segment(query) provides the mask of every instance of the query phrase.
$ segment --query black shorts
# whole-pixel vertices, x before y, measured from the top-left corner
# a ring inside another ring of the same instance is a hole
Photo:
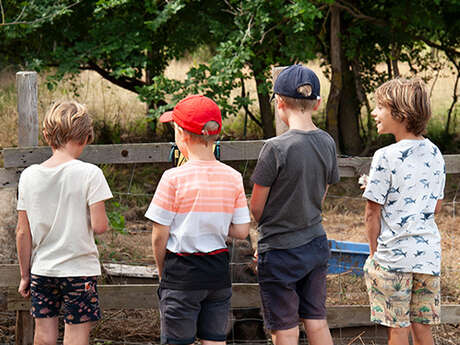
[[[326,319],[326,278],[328,267],[328,261],[330,253],[326,236],[324,235],[316,238],[310,242],[297,248],[277,250],[273,250],[259,254],[258,259],[258,277],[264,317],[265,327],[271,330],[283,330],[292,328],[298,325],[300,319]]]
[[[31,294],[31,313],[34,318],[49,318],[58,316],[61,308],[63,306],[64,322],[68,324],[77,324],[92,321],[96,321],[100,319],[101,315],[97,290],[97,277],[48,277],[35,275],[31,275],[31,282],[30,286]]]

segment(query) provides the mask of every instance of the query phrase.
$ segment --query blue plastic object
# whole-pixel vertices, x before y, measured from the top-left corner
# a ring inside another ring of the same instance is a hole
[[[331,256],[328,263],[328,274],[338,274],[346,272],[351,272],[356,275],[363,275],[363,267],[366,260],[369,255],[369,246],[367,243],[349,242],[343,241],[329,240],[329,247],[331,252]]]

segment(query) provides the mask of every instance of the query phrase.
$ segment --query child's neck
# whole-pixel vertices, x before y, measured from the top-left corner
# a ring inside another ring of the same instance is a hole
[[[289,129],[295,129],[299,130],[308,131],[316,130],[317,126],[313,123],[310,113],[306,113],[297,111],[293,111],[288,115],[287,119],[287,123],[289,127]]]
[[[425,138],[421,135],[415,135],[414,133],[408,132],[405,128],[395,133],[393,133],[396,142],[398,142],[402,140],[422,140]]]
[[[195,143],[189,142],[188,145],[187,149],[188,157],[185,157],[190,161],[197,160],[208,161],[212,161],[216,160],[213,150],[213,143],[208,143],[208,145],[207,146],[201,143]]]
[[[41,165],[48,167],[55,167],[67,162],[78,158],[81,154],[83,150],[86,145],[79,144],[74,142],[68,142],[63,146],[57,149],[53,148],[52,149],[53,154],[48,160],[44,161]]]

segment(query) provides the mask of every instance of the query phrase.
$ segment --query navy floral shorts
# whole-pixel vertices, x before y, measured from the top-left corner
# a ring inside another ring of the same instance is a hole
[[[97,277],[48,277],[35,275],[31,275],[31,313],[34,318],[49,318],[58,316],[62,306],[63,308],[64,322],[68,324],[77,324],[92,321],[96,321],[100,319],[101,315],[97,290]]]

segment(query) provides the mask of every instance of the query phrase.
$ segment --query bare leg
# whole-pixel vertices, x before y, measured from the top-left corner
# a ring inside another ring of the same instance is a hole
[[[58,317],[54,317],[50,318],[35,318],[34,344],[35,345],[55,345],[57,341],[58,335]]]
[[[224,345],[227,343],[224,341],[217,341],[205,340],[201,340],[201,344],[204,345]],[[191,345],[193,345],[192,343]]]
[[[297,326],[295,327],[290,329],[284,330],[272,330],[271,332],[272,336],[272,340],[275,345],[296,345],[298,344],[299,332],[299,327]]]
[[[84,322],[86,323],[74,324],[65,324],[64,337],[63,345],[89,345],[89,338],[90,332],[95,322]]]
[[[411,327],[412,329],[412,333],[414,344],[415,345],[434,345],[434,342],[430,325],[423,324],[419,323],[412,323]]]
[[[333,345],[333,343],[329,328],[326,319],[321,320],[311,319],[303,319],[303,321],[308,340],[309,344],[314,345]]]
[[[388,333],[388,345],[409,345],[409,337],[410,327],[398,328],[387,327]]]

